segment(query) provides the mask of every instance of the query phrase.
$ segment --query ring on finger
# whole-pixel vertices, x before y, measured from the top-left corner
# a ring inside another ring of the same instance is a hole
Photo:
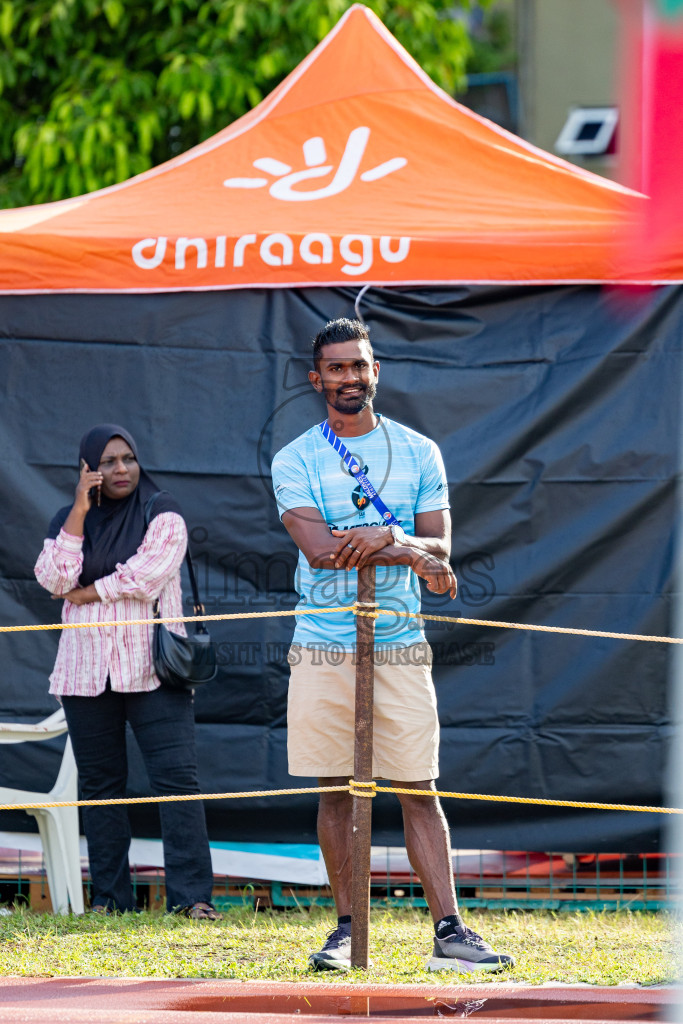
[[[354,551],[357,549],[352,545],[349,543],[345,546],[347,547]]]

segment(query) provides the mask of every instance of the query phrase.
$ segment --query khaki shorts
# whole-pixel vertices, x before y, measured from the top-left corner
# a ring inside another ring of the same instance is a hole
[[[355,654],[334,649],[322,650],[292,645],[289,652],[290,680],[288,699],[288,754],[290,774],[297,776],[334,777],[352,778],[354,751]],[[373,777],[405,782],[435,779],[438,775],[439,726],[431,670],[431,650],[426,641],[410,647],[375,651]]]

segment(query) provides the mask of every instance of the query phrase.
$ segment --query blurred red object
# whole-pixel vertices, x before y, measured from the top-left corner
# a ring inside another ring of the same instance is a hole
[[[683,279],[683,0],[616,0],[621,16],[621,126],[623,183],[649,197],[639,222],[622,241],[622,263],[625,278],[651,283]]]

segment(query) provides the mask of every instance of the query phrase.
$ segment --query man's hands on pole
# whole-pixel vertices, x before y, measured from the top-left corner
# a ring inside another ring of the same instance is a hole
[[[370,526],[368,527],[357,527],[346,530],[331,530],[332,537],[340,538],[330,555],[336,569],[359,569],[367,565],[369,557],[385,547],[394,543],[391,531],[388,526]]]
[[[447,509],[415,514],[415,534],[406,538],[406,545],[394,545],[391,529],[383,526],[354,527],[347,530],[330,529],[319,510],[314,507],[300,507],[283,512],[282,520],[291,538],[304,555],[311,568],[349,570],[370,564],[381,565],[408,565],[425,581],[428,589],[435,594],[449,593],[452,599],[457,595],[457,581],[448,561],[450,549],[451,523]]]
[[[383,526],[374,527],[355,527],[348,530],[330,530],[331,534],[339,540],[329,557],[335,569],[361,569],[372,561],[376,565],[384,564],[381,557],[372,558],[385,548],[391,546],[397,551],[406,552],[408,556],[407,563],[420,578],[424,579],[428,590],[436,594],[449,593],[452,600],[457,596],[457,581],[449,562],[423,550],[417,550],[408,544],[404,546],[395,546],[390,528]],[[387,557],[386,564],[395,564],[391,557]]]

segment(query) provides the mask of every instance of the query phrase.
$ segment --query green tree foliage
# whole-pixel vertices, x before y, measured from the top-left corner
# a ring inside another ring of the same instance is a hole
[[[471,38],[471,49],[467,63],[467,72],[496,72],[511,70],[516,65],[516,54],[512,8],[512,0],[499,0],[494,6],[485,11]]]
[[[201,142],[258,103],[317,44],[350,6],[350,0],[45,0],[0,0],[0,206],[21,205],[73,196],[121,181]],[[438,85],[452,94],[463,85],[466,63],[472,52],[466,15],[472,0],[365,0]]]

